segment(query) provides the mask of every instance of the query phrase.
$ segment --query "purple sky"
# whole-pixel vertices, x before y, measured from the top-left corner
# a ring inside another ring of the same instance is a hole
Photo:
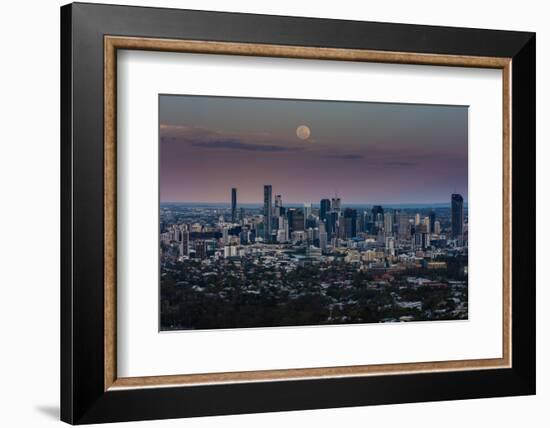
[[[290,100],[198,96],[160,95],[160,197],[162,202],[229,202],[231,187],[237,187],[239,203],[260,203],[263,199],[263,184],[272,184],[274,194],[281,194],[286,203],[318,202],[337,193],[344,203],[430,203],[449,202],[451,193],[461,193],[467,202],[468,170],[468,109],[464,106],[448,106],[380,103]],[[312,135],[304,141],[297,137],[296,130],[299,125],[309,126]]]

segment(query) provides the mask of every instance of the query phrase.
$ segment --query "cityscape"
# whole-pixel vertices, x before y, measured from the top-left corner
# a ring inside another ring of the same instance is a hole
[[[453,194],[449,205],[418,208],[389,208],[377,205],[367,208],[343,206],[339,197],[323,199],[316,205],[284,206],[282,194],[273,195],[272,185],[264,185],[264,206],[238,206],[238,189],[232,187],[230,205],[161,204],[161,277],[163,288],[162,329],[217,328],[433,320],[468,319],[467,252],[467,217],[462,196]],[[177,305],[170,305],[170,295],[177,296]]]
[[[468,234],[466,109],[436,106],[386,105],[351,103],[339,106],[350,114],[370,118],[341,125],[345,119],[313,126],[315,116],[335,117],[333,104],[314,102],[201,97],[170,96],[161,101],[160,250],[160,327],[161,331],[459,320],[468,320]],[[405,135],[374,150],[372,143],[356,142],[356,135],[394,136],[397,126],[386,127],[387,116],[396,118]],[[448,127],[418,128],[418,123],[428,114],[431,120],[448,121]],[[279,128],[299,114],[307,119],[307,112],[312,117],[289,127],[294,134],[285,134]],[[248,122],[239,123],[241,116],[253,117],[268,131],[252,132]],[[336,127],[340,128],[338,143],[328,138]],[[228,122],[227,111],[240,113]],[[203,102],[205,111],[192,118]],[[176,122],[182,116],[194,124]]]

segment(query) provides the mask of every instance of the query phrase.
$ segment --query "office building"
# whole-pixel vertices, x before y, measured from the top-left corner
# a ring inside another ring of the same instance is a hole
[[[331,211],[327,213],[327,218],[326,222],[327,226],[327,232],[330,240],[336,236],[338,227],[338,223],[339,217],[337,212]]]
[[[311,203],[304,203],[304,215],[305,219],[309,219],[307,218],[310,217],[312,213],[312,208]]]
[[[386,235],[386,236],[390,236],[393,232],[393,216],[390,212],[386,212],[384,215],[384,231]]]
[[[350,208],[346,208],[344,211],[344,229],[343,227],[344,234],[344,238],[353,238],[357,236],[357,210]]]
[[[179,251],[181,256],[188,256],[189,254],[189,231],[187,230],[181,230],[179,234],[180,241],[179,246]]]
[[[319,225],[319,248],[323,251],[325,251],[327,247],[328,243],[328,237],[325,225],[322,221]]]
[[[426,230],[429,234],[431,229],[432,229],[430,217],[429,216],[425,216],[423,220],[423,224],[426,226]]]
[[[281,213],[282,203],[282,197],[281,195],[277,195],[275,196],[274,207],[274,217],[276,218],[282,215]]]
[[[430,228],[429,232],[433,234],[434,232],[435,234],[435,229],[436,215],[434,210],[432,209],[429,214]]]
[[[332,199],[331,207],[332,211],[339,213],[341,212],[341,199],[336,197]]]
[[[320,202],[320,207],[319,216],[321,220],[326,220],[327,216],[327,214],[331,209],[331,203],[329,199],[322,199]]]
[[[411,227],[408,216],[405,213],[401,212],[398,217],[398,230],[399,238],[403,239],[407,239],[410,237],[411,233]]]
[[[263,209],[264,221],[264,242],[271,242],[272,228],[272,185],[264,185],[264,205]]]
[[[195,254],[197,258],[202,259],[206,259],[207,255],[207,242],[204,240],[195,240],[194,242]]]
[[[460,194],[452,194],[451,199],[451,229],[452,237],[456,239],[462,238],[464,221],[464,217],[463,198]]]
[[[237,189],[232,187],[231,192],[231,220],[234,224],[237,220]]]
[[[393,256],[395,256],[395,240],[393,237],[387,236],[385,242],[385,249],[388,255]]]
[[[291,222],[289,218],[289,223],[291,223],[291,228],[292,232],[304,231],[305,224],[305,220],[304,211],[300,209],[294,209],[292,215],[292,220]]]

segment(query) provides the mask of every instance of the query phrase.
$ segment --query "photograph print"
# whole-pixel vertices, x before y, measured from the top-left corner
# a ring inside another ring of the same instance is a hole
[[[464,106],[183,95],[159,95],[159,221],[160,331],[164,331],[466,320],[468,316],[468,107]]]

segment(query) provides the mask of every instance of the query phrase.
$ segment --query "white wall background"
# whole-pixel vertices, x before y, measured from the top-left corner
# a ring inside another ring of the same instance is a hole
[[[4,2],[0,17],[2,51],[0,73],[0,189],[2,200],[0,208],[0,409],[0,420],[3,427],[40,427],[58,425],[59,388],[59,89],[59,6],[64,3],[57,0],[29,0],[22,2]],[[549,163],[550,159],[548,118],[550,111],[546,97],[550,97],[549,74],[550,30],[545,2],[533,0],[514,1],[504,0],[465,0],[447,5],[438,0],[390,0],[383,2],[279,0],[275,1],[219,0],[150,0],[123,2],[129,4],[347,19],[537,31],[537,123],[538,223],[550,212],[550,204],[542,183],[550,183]],[[438,427],[443,425],[447,428],[490,425],[500,427],[545,426],[550,418],[546,408],[550,404],[549,331],[550,315],[544,304],[550,297],[547,286],[548,274],[540,269],[537,275],[538,396],[326,410],[145,422],[141,426],[176,427],[211,427],[346,426],[350,427],[377,426]],[[539,267],[550,257],[547,243],[550,239],[550,229],[540,227],[537,242]]]

